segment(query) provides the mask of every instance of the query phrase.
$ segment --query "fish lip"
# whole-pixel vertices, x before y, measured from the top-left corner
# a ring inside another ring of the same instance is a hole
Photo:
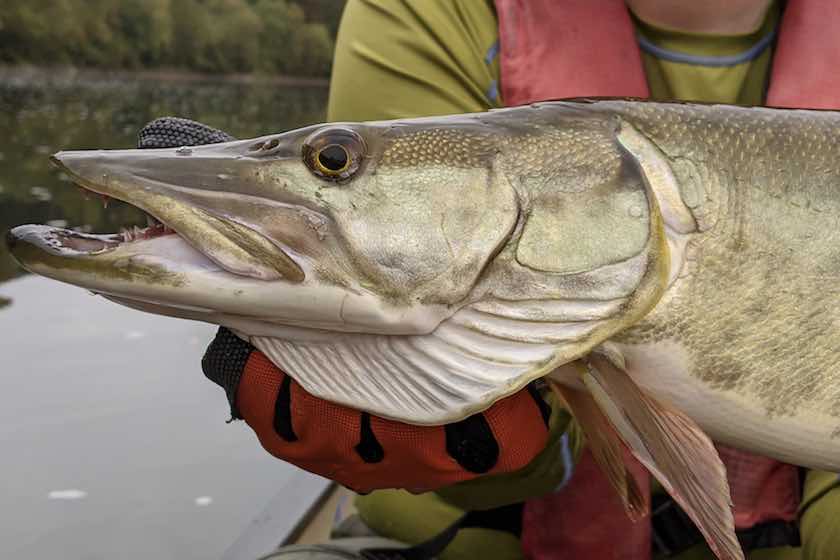
[[[68,229],[42,225],[29,224],[15,227],[8,231],[6,235],[6,244],[11,254],[16,256],[23,246],[27,244],[52,255],[64,257],[73,257],[96,256],[117,248],[123,243],[121,234],[90,234]],[[80,246],[82,242],[93,246],[87,249]]]
[[[153,245],[151,250],[129,252],[121,251],[122,247],[132,245],[121,242],[122,235],[93,235],[42,225],[31,224],[14,227],[5,237],[11,256],[27,271],[85,288],[95,293],[134,291],[151,287],[158,292],[166,292],[185,285],[189,280],[188,275],[205,271],[218,270],[218,266],[201,253],[191,248],[180,236],[172,235],[158,237],[165,245]],[[176,247],[189,247],[189,253],[175,251],[175,255],[192,255],[189,260],[172,260],[173,241]],[[154,238],[144,242],[161,243]]]
[[[165,218],[160,210],[153,205],[136,200],[128,192],[108,188],[104,185],[96,182],[73,170],[68,163],[62,160],[62,155],[66,157],[75,153],[70,151],[61,151],[49,156],[50,162],[66,174],[75,184],[84,189],[100,195],[124,202],[149,214],[210,260],[231,274],[268,280],[284,280],[294,283],[301,283],[305,278],[303,268],[294,258],[294,254],[289,248],[273,239],[268,238],[257,231],[227,218],[208,209],[183,203],[188,207],[226,223],[231,224],[261,238],[273,246],[284,265],[282,271],[278,270],[279,276],[271,275],[250,274],[233,268],[227,263],[211,254],[199,243]],[[137,179],[155,182],[152,178],[136,175]],[[105,150],[93,150],[87,153],[108,152]],[[163,195],[167,199],[175,201],[174,197]],[[114,249],[120,244],[106,248],[106,250]],[[53,228],[57,231],[73,231]],[[107,177],[107,173],[103,173],[103,178]],[[103,165],[103,171],[107,169]],[[101,252],[88,255],[100,254]]]

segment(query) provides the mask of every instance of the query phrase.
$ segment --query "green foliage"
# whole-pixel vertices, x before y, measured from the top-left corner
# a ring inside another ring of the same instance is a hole
[[[263,32],[260,36],[259,48],[261,55],[260,69],[267,71],[275,70],[284,74],[304,76],[326,76],[329,72],[334,44],[334,35],[330,35],[327,26],[321,23],[307,23],[305,12],[298,4],[285,0],[256,0],[253,4],[253,8],[263,25]]]
[[[4,0],[0,6],[0,62],[85,66],[108,68],[145,68],[170,67],[221,73],[262,71],[267,73],[306,76],[327,76],[330,69],[334,38],[345,0]]]

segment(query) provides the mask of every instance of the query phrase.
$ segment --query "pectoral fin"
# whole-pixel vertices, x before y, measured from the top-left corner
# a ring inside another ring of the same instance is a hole
[[[743,560],[744,556],[735,533],[730,494],[725,469],[710,439],[689,417],[645,394],[624,370],[602,355],[591,354],[590,365],[581,377],[600,408],[639,461],[654,475],[697,525],[713,552],[722,560]]]
[[[622,500],[629,517],[635,522],[649,513],[649,500],[642,493],[632,473],[627,469],[622,457],[623,444],[612,425],[589,393],[566,386],[553,380],[549,380],[549,385],[555,394],[565,403],[583,431],[588,445],[596,462]],[[583,364],[576,362],[574,366],[584,368]]]
[[[298,327],[282,327],[283,333],[271,337],[242,335],[311,393],[326,400],[364,410],[376,415],[414,424],[439,425],[457,421],[485,409],[500,398],[515,392],[553,368],[552,364],[558,354],[579,356],[600,341],[599,331],[620,324],[629,302],[627,298],[600,300],[579,300],[571,299],[506,301],[489,299],[463,307],[439,325],[432,333],[417,335],[392,335],[323,331]]]

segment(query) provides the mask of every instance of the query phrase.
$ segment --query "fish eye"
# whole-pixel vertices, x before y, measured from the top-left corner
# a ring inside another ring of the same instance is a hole
[[[305,140],[302,146],[302,154],[304,162],[313,174],[321,178],[335,182],[344,182],[350,180],[358,170],[366,152],[366,146],[360,135],[349,128],[336,127],[322,129],[314,133]]]
[[[349,155],[343,146],[336,144],[331,144],[318,151],[317,158],[317,162],[324,172],[329,173],[339,173],[345,170],[349,163]]]

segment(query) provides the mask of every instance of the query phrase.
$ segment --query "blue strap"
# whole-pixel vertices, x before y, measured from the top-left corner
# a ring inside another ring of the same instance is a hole
[[[485,56],[485,63],[490,65],[499,53],[500,43],[498,39],[490,46]]]
[[[484,59],[485,62],[488,66],[492,64],[495,59],[499,54],[500,48],[500,43],[498,39],[489,47],[486,53]],[[498,81],[492,79],[485,93],[487,99],[492,103],[497,103],[499,99]]]
[[[563,478],[555,490],[556,491],[561,489],[567,485],[571,478],[574,471],[575,467],[570,444],[568,431],[561,436],[561,458],[563,465]]]
[[[637,39],[641,50],[658,58],[666,61],[691,65],[714,67],[732,67],[753,60],[762,54],[765,49],[771,45],[777,33],[774,28],[747,50],[737,54],[718,56],[695,55],[663,48],[655,44],[641,34],[637,34]]]

